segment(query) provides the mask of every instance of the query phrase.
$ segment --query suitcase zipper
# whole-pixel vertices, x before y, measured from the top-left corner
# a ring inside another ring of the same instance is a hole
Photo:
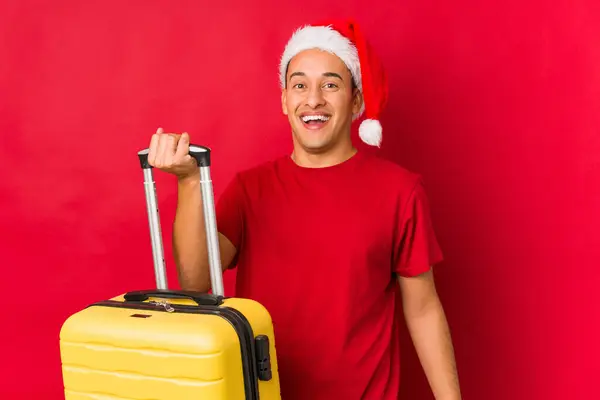
[[[257,357],[253,332],[249,323],[243,314],[237,310],[229,307],[220,306],[196,305],[189,305],[171,304],[164,300],[145,302],[129,301],[125,302],[112,300],[106,300],[91,304],[87,307],[96,306],[103,306],[141,310],[147,310],[167,312],[169,313],[176,312],[195,314],[210,314],[219,316],[225,319],[231,324],[238,335],[240,342],[246,400],[259,400],[258,382],[259,378],[259,373],[256,361]],[[264,375],[268,377],[266,380],[270,379],[270,370]]]

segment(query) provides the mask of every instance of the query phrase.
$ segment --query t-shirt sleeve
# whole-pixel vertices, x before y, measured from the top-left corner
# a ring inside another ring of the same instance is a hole
[[[217,228],[220,233],[229,239],[237,250],[236,255],[232,263],[226,268],[231,268],[236,265],[243,241],[244,231],[244,194],[239,175],[236,174],[219,197],[215,207]]]
[[[397,223],[393,246],[393,272],[401,276],[410,277],[418,275],[428,271],[430,267],[443,260],[443,255],[433,229],[428,198],[422,180],[419,178],[407,200],[401,208]]]

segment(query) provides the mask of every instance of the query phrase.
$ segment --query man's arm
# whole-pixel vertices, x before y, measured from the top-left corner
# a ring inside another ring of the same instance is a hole
[[[420,361],[436,400],[457,400],[461,398],[453,346],[449,328],[442,305],[436,291],[432,270],[413,277],[397,277],[402,293],[403,309],[408,329]]]
[[[178,199],[173,232],[173,250],[178,272],[179,282],[182,289],[207,292],[211,287],[205,226],[199,175],[197,175],[178,181]],[[219,245],[223,271],[228,268],[236,253],[236,248],[225,236],[219,233]]]

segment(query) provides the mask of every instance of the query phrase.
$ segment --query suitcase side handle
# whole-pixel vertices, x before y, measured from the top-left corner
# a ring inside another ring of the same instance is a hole
[[[223,301],[222,296],[219,296],[197,292],[190,291],[174,290],[162,289],[164,290],[157,289],[152,290],[144,290],[128,292],[124,296],[124,301],[143,301],[147,300],[151,297],[167,298],[172,299],[189,299],[195,301],[198,305],[217,306],[221,305]]]
[[[212,293],[219,296],[224,296],[223,273],[221,263],[220,252],[216,222],[216,213],[210,168],[211,164],[211,148],[199,145],[189,144],[189,154],[195,159],[200,171],[200,187],[204,216]],[[144,182],[148,215],[153,253],[156,284],[157,289],[168,289],[165,261],[156,190],[152,168],[148,161],[149,147],[138,152],[139,161],[144,174]]]

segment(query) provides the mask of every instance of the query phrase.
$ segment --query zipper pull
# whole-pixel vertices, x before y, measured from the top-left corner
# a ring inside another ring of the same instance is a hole
[[[160,306],[163,306],[167,312],[173,312],[175,311],[173,307],[166,301],[165,300],[161,300],[159,301],[151,301],[150,303]]]

